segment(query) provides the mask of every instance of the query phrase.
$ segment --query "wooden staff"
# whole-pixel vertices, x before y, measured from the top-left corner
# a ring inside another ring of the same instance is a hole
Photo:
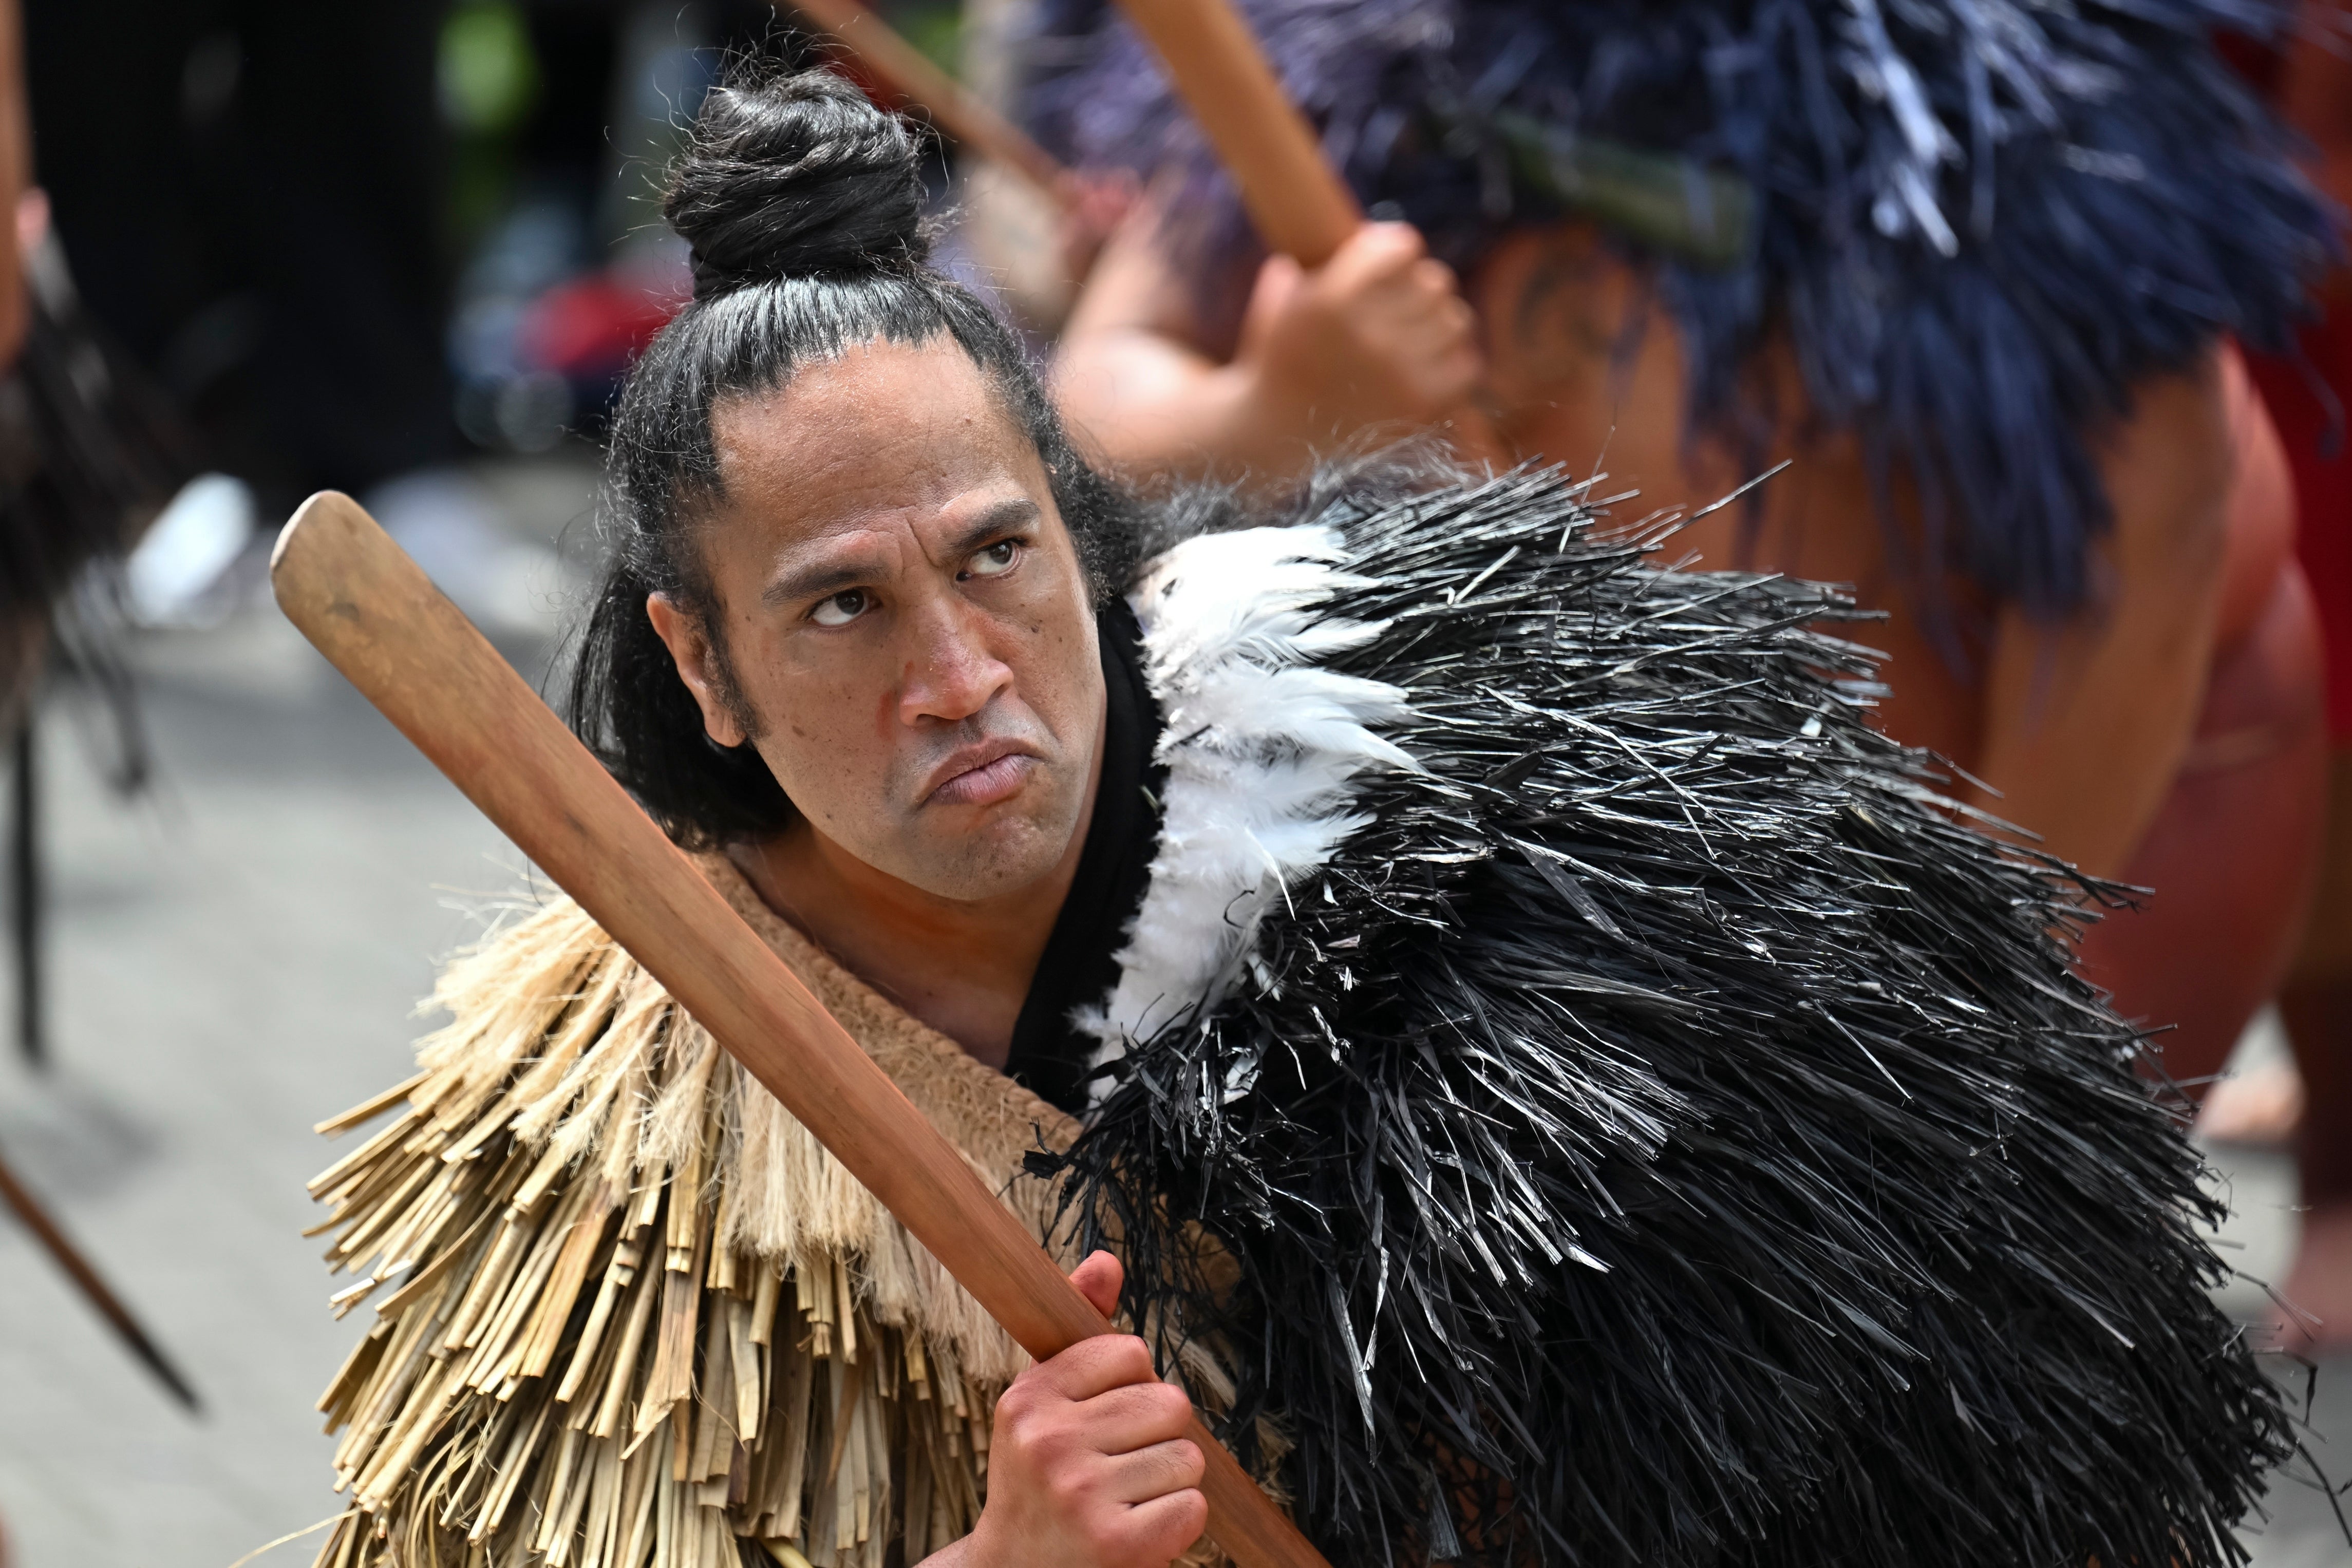
[[[1352,193],[1326,161],[1315,130],[1288,98],[1247,24],[1229,0],[1119,0],[1132,22],[1161,56],[1172,81],[1232,175],[1253,223],[1268,246],[1311,269],[1322,267],[1365,220]]]
[[[201,1410],[200,1401],[190,1385],[89,1262],[4,1161],[0,1159],[0,1197],[43,1246],[137,1358],[162,1382],[174,1397],[191,1411]]]
[[[307,500],[279,537],[271,562],[272,585],[284,612],[354,685],[818,1138],[1034,1357],[1043,1360],[1087,1337],[1113,1332],[964,1160],[423,572],[351,497],[327,491]],[[1210,1534],[1244,1568],[1328,1568],[1323,1559],[1196,1419],[1188,1434],[1204,1454]]]
[[[1175,85],[1234,180],[1253,223],[1268,246],[1311,269],[1323,266],[1365,221],[1352,193],[1326,159],[1313,128],[1287,96],[1233,0],[1118,0],[1133,23],[1160,55]],[[1514,460],[1488,413],[1475,405],[1459,410],[1453,419],[1455,441],[1465,455],[1506,465]]]
[[[1024,176],[1058,204],[1068,205],[1072,196],[1063,166],[1019,129],[907,42],[857,0],[788,0],[792,6],[849,49],[882,85],[907,104],[922,107],[957,141]]]

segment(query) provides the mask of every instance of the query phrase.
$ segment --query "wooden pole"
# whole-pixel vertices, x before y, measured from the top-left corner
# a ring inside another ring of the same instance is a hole
[[[194,1412],[202,1407],[193,1389],[86,1259],[8,1166],[0,1158],[0,1198],[37,1239],[131,1352],[184,1406]]]
[[[785,0],[794,8],[849,49],[879,81],[904,102],[924,109],[956,141],[1026,178],[1056,204],[1067,205],[1071,198],[1063,166],[1020,129],[924,56],[857,0]]]
[[[8,894],[13,953],[16,973],[16,1033],[25,1061],[37,1071],[47,1067],[46,1022],[44,919],[46,913],[41,874],[37,755],[34,735],[38,701],[28,695],[23,721],[13,741],[11,764],[13,776],[9,818]]]
[[[307,500],[279,537],[271,564],[273,588],[287,616],[413,742],[819,1139],[1032,1355],[1043,1360],[1085,1338],[1112,1331],[964,1160],[476,630],[352,499],[329,491]],[[1325,1568],[1321,1557],[1196,1419],[1189,1435],[1204,1454],[1210,1534],[1244,1568]]]
[[[1132,22],[1161,56],[1173,82],[1235,182],[1253,223],[1268,246],[1311,269],[1322,266],[1365,220],[1352,193],[1326,161],[1314,128],[1288,98],[1244,19],[1228,0],[1119,0]]]
[[[1118,0],[1132,22],[1160,53],[1173,82],[1234,180],[1253,223],[1268,246],[1312,269],[1326,263],[1365,220],[1352,193],[1325,158],[1316,131],[1286,93],[1246,23],[1230,0]],[[1514,459],[1487,412],[1473,404],[1457,411],[1452,421],[1455,443],[1465,457],[1507,466]]]

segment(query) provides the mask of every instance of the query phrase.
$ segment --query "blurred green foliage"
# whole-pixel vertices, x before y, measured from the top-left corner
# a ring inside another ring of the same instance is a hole
[[[495,220],[510,200],[516,172],[518,135],[539,103],[543,81],[526,15],[512,0],[461,0],[447,15],[439,36],[436,71],[440,110],[452,133],[454,159],[448,193],[447,235],[462,256]]]
[[[449,13],[440,35],[437,65],[439,96],[444,117],[459,132],[499,134],[519,128],[536,104],[541,88],[540,68],[521,8],[507,0],[465,0]]]
[[[908,43],[952,77],[961,78],[963,18],[961,5],[950,0],[911,0],[908,4],[877,6],[879,13]]]

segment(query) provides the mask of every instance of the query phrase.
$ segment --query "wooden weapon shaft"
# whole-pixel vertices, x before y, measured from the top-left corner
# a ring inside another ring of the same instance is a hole
[[[1114,1332],[962,1158],[480,634],[354,500],[329,491],[307,500],[282,533],[271,560],[273,588],[287,616],[372,702],[782,1103],[1033,1356],[1045,1360],[1086,1337]],[[1323,1559],[1196,1419],[1189,1435],[1204,1454],[1211,1535],[1244,1568],[1326,1568]]]
[[[955,141],[1024,176],[1058,204],[1067,203],[1064,167],[1024,132],[924,56],[857,0],[789,0],[790,5],[847,47],[883,84],[907,102],[925,109]]]
[[[5,1163],[0,1158],[0,1197],[47,1250],[130,1350],[184,1406],[193,1411],[202,1408],[194,1390],[95,1270]]]
[[[1322,266],[1365,220],[1352,193],[1326,160],[1315,130],[1287,96],[1245,22],[1229,0],[1119,0],[1129,18],[1160,55],[1176,87],[1238,186],[1244,207],[1266,244],[1311,269]]]

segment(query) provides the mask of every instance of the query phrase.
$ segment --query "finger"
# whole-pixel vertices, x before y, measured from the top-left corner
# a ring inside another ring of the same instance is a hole
[[[1328,259],[1318,275],[1327,288],[1348,292],[1408,278],[1414,265],[1426,256],[1426,246],[1418,230],[1402,223],[1382,223],[1364,225]]]
[[[1164,1383],[1129,1385],[1097,1395],[1076,1406],[1083,1440],[1092,1451],[1108,1456],[1120,1456],[1145,1450],[1184,1436],[1193,1413],[1189,1397],[1181,1390]]]
[[[1084,1259],[1069,1276],[1074,1286],[1106,1319],[1113,1315],[1123,1284],[1124,1276],[1123,1266],[1118,1258],[1106,1250],[1097,1249]]]
[[[1094,1475],[1093,1487],[1099,1497],[1125,1504],[1143,1505],[1172,1493],[1197,1487],[1205,1474],[1205,1460],[1197,1444],[1179,1437],[1105,1459]]]
[[[1268,256],[1261,267],[1253,288],[1250,308],[1254,312],[1263,308],[1277,309],[1297,291],[1304,276],[1300,264],[1289,256],[1278,253]]]
[[[1402,267],[1409,267],[1428,255],[1425,238],[1414,225],[1402,222],[1373,222],[1363,225],[1342,247],[1360,256]]]
[[[1203,1493],[1188,1488],[1130,1508],[1120,1521],[1118,1531],[1127,1545],[1131,1560],[1155,1563],[1171,1560],[1201,1539],[1207,1527],[1208,1511]]]
[[[1464,366],[1479,364],[1483,359],[1475,332],[1459,322],[1434,317],[1400,327],[1390,339],[1386,357],[1396,366],[1402,382],[1421,386],[1451,380],[1461,372]]]
[[[1240,337],[1239,358],[1252,358],[1267,340],[1275,324],[1299,292],[1304,274],[1297,262],[1287,256],[1274,255],[1261,266],[1245,308]]]
[[[1116,1388],[1137,1385],[1160,1385],[1148,1348],[1140,1338],[1130,1335],[1107,1334],[1084,1340],[1039,1364],[1030,1373],[1044,1391],[1071,1401],[1086,1401]]]
[[[1424,257],[1413,265],[1412,275],[1415,284],[1433,294],[1458,298],[1458,277],[1454,268],[1443,262],[1430,257]]]

